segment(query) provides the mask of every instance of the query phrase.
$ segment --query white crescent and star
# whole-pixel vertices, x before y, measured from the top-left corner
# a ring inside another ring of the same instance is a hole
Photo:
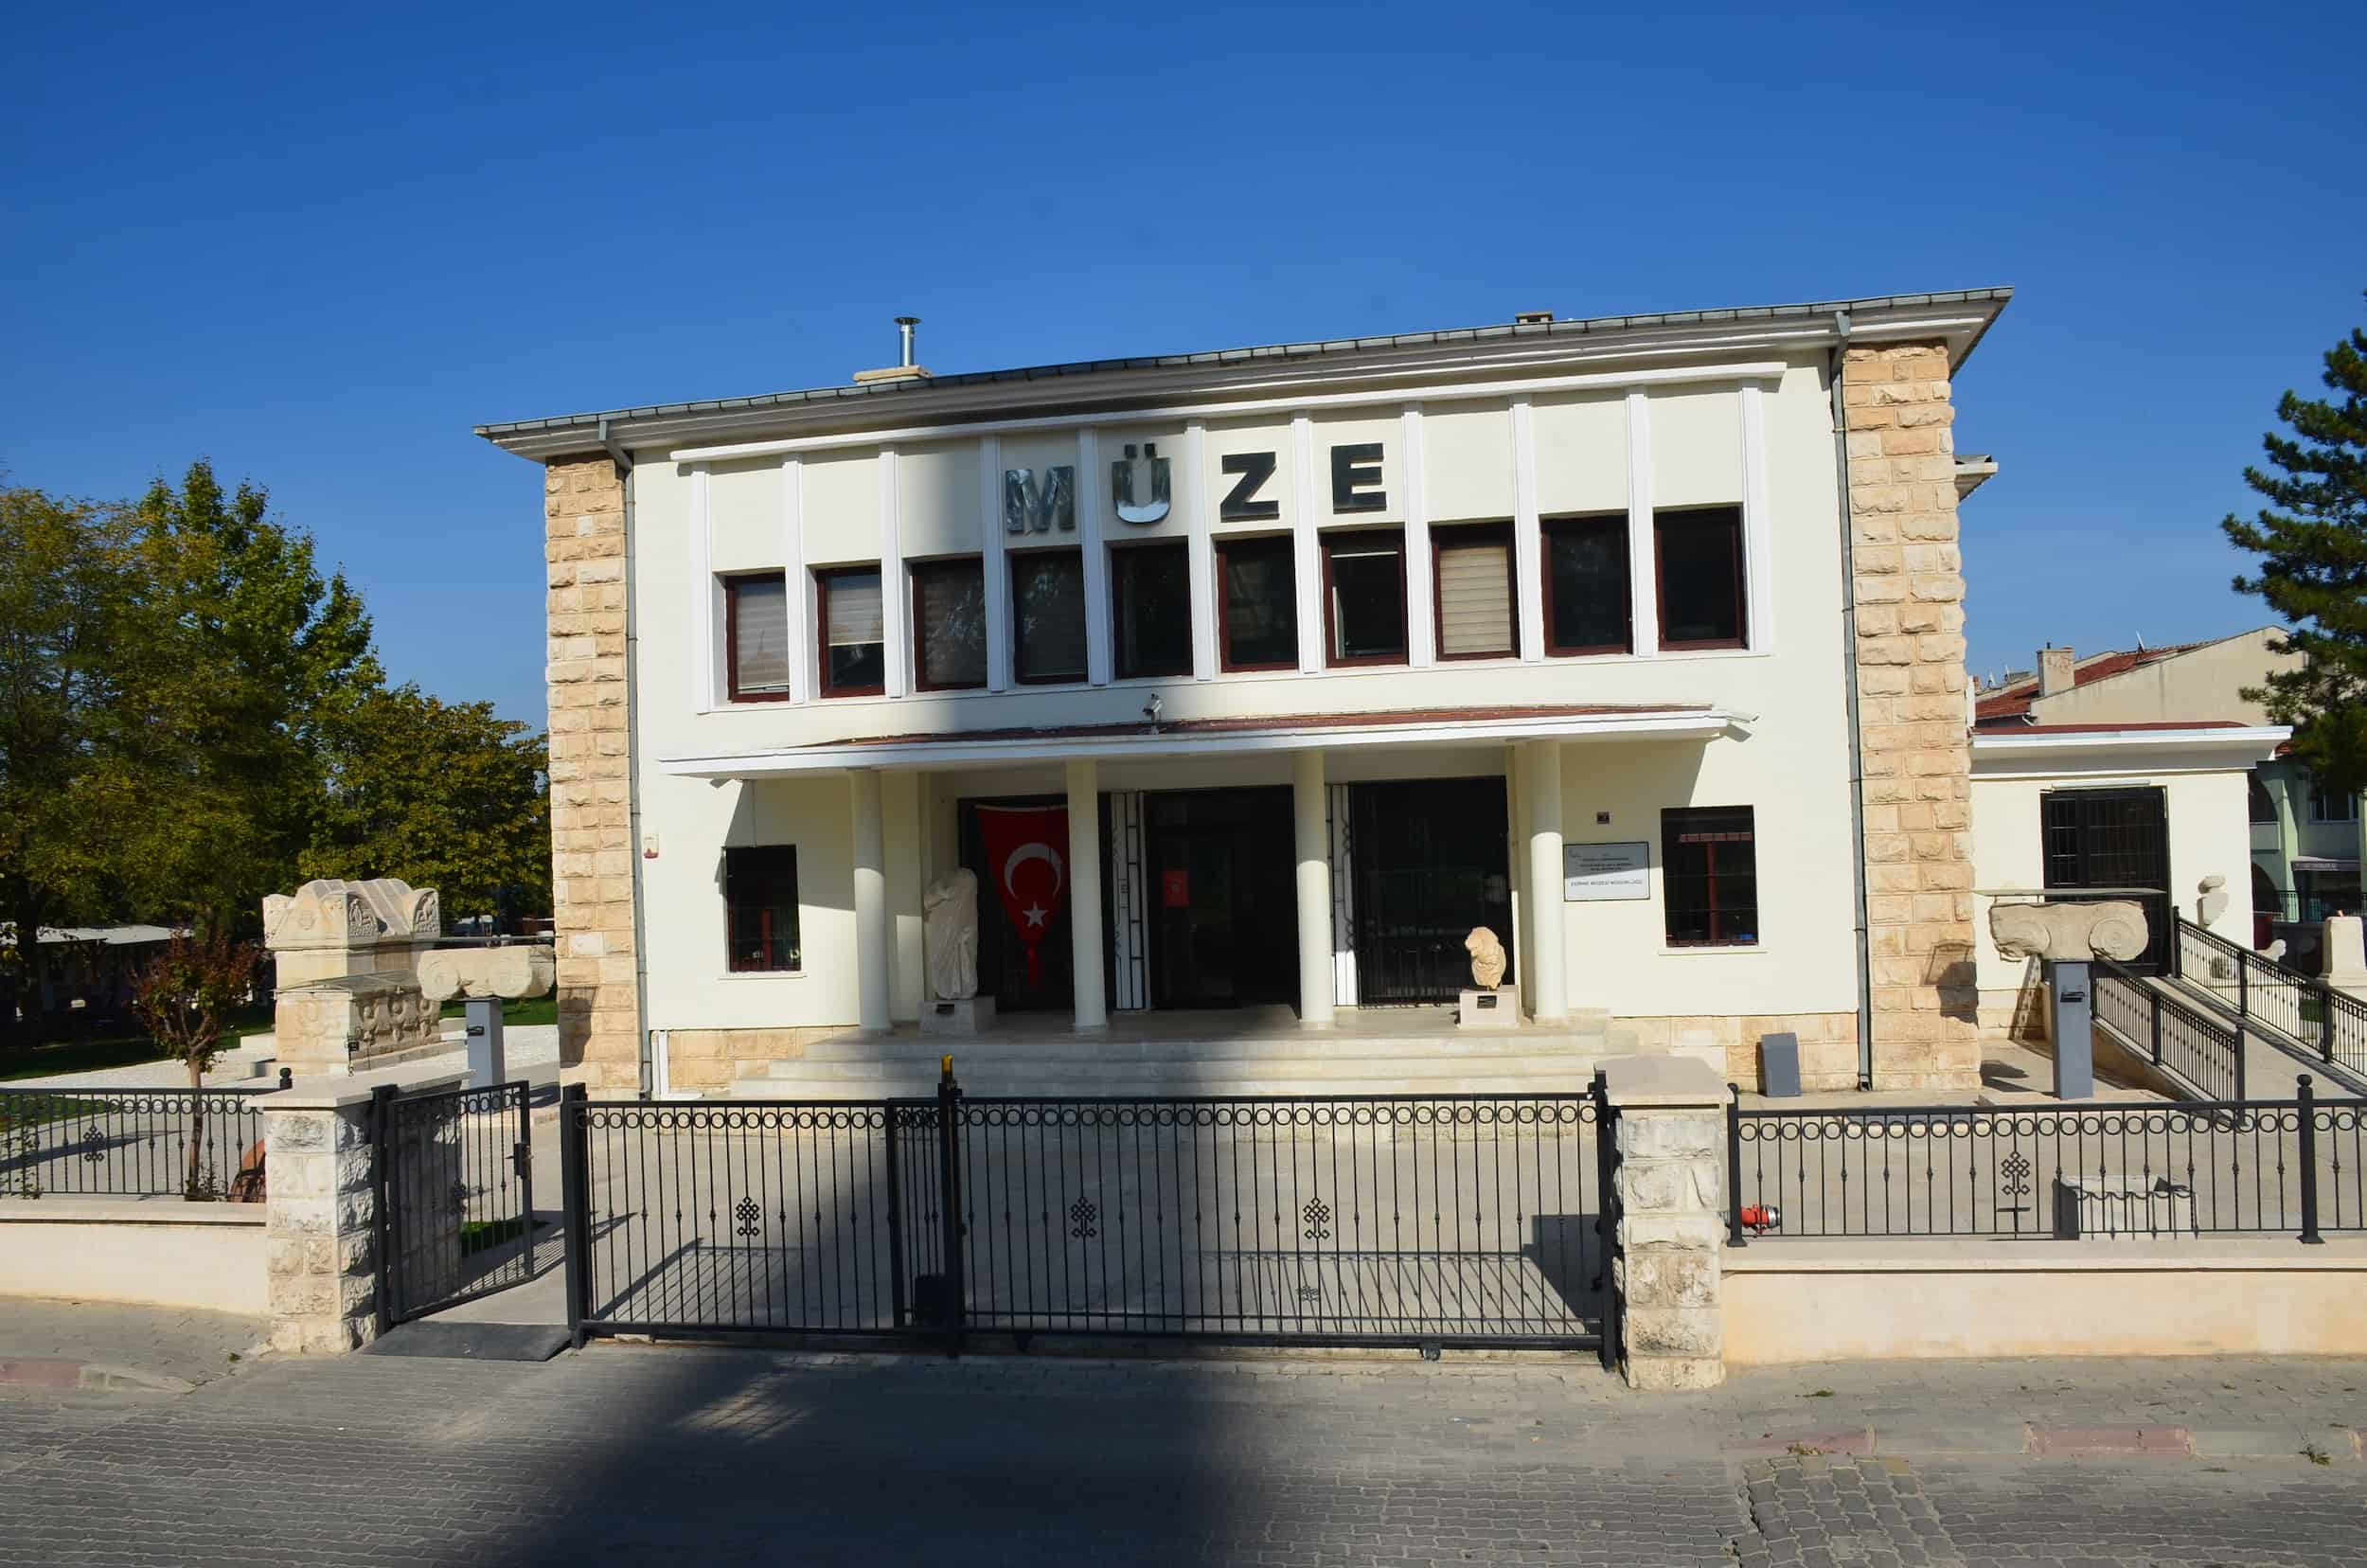
[[[1052,895],[1056,899],[1064,883],[1064,865],[1059,856],[1044,843],[1037,842],[1022,846],[1011,852],[1002,871],[1005,888],[1016,899],[1018,894],[1014,879],[1019,866],[1031,860],[1041,859],[1052,868],[1055,880]],[[1041,904],[1032,903],[1022,911],[1030,929],[1044,926],[1048,912]]]

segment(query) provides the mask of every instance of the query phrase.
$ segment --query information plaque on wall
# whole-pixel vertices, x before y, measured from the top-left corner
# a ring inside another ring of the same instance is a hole
[[[1564,844],[1565,901],[1645,900],[1650,898],[1649,847],[1646,842]]]

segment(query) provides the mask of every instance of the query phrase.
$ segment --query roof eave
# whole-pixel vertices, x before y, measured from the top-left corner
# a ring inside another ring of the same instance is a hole
[[[601,450],[601,431],[627,449],[670,446],[719,436],[860,428],[917,419],[943,420],[1033,410],[1117,408],[1187,392],[1201,396],[1254,395],[1283,366],[1298,367],[1307,379],[1361,378],[1443,365],[1476,364],[1544,372],[1627,350],[1681,357],[1758,347],[1829,348],[1845,315],[1853,343],[1937,336],[1949,344],[1952,364],[1961,365],[2011,298],[2011,289],[1998,288],[1781,306],[1597,318],[1277,345],[1195,354],[1099,361],[827,387],[753,397],[680,402],[476,426],[476,435],[514,454],[537,461]]]

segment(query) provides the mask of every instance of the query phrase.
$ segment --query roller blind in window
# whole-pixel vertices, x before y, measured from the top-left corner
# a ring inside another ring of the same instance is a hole
[[[1441,655],[1449,656],[1512,652],[1513,647],[1510,545],[1506,540],[1495,539],[1439,544],[1436,561]]]
[[[827,597],[826,643],[832,648],[881,643],[884,639],[883,610],[880,577],[875,573],[838,575],[829,580]]]
[[[785,689],[791,681],[787,632],[787,598],[785,582],[780,578],[744,578],[730,581],[734,638],[734,687],[739,691],[765,691]]]

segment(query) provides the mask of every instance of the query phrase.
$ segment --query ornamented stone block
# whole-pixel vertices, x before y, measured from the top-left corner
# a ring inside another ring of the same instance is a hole
[[[419,988],[429,1001],[438,1003],[454,998],[523,998],[543,996],[550,990],[558,971],[552,948],[532,943],[490,948],[440,949],[421,956],[418,969]]]
[[[1989,910],[1990,933],[2002,955],[2009,959],[2040,958],[2085,960],[2101,957],[2126,962],[2144,953],[2150,938],[2143,907],[2130,900],[2105,900],[2088,903],[1994,903]]]

